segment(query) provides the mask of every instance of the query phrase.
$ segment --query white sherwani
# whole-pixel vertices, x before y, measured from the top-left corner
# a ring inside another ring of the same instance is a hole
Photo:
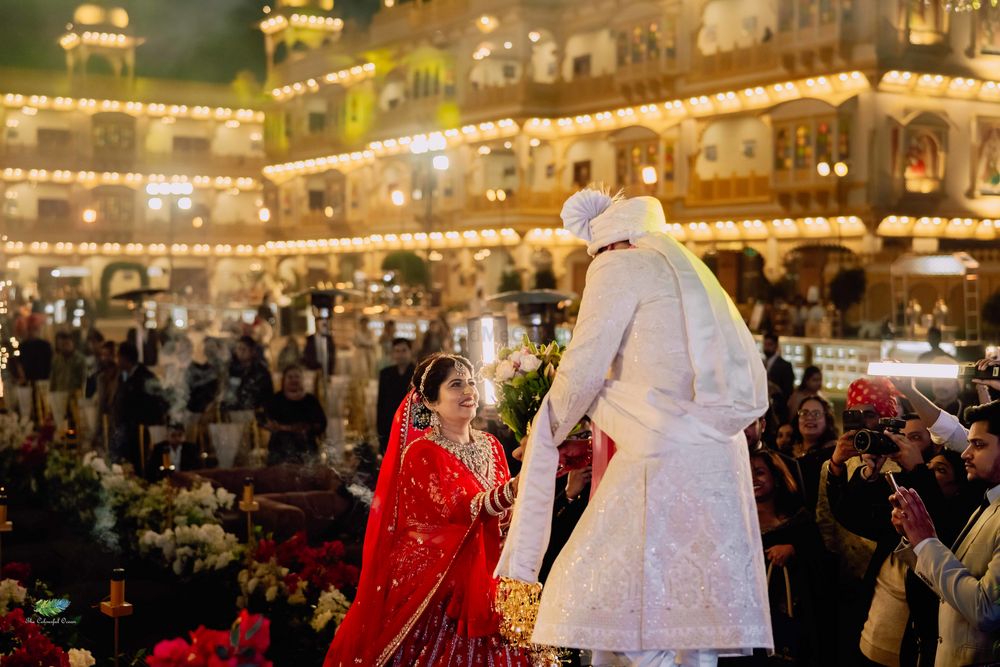
[[[546,645],[618,651],[714,650],[724,655],[772,645],[764,561],[743,428],[767,409],[766,375],[752,338],[732,304],[707,267],[671,238],[655,233],[638,239],[637,248],[603,253],[591,263],[574,336],[534,423],[511,528],[496,574],[534,582],[547,545],[558,455],[556,447],[585,413],[616,442],[617,451],[585,513],[552,568],[544,589],[533,641]]]

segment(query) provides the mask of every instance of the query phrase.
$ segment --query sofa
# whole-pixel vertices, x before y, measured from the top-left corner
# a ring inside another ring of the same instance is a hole
[[[249,477],[254,479],[255,497],[261,509],[254,514],[254,523],[262,527],[265,535],[271,534],[279,541],[287,539],[299,531],[304,531],[311,543],[338,537],[345,529],[344,523],[354,516],[357,503],[335,471],[327,467],[283,464],[264,468],[206,469],[176,473],[175,483],[188,488],[205,480],[236,495],[237,499],[233,509],[222,517],[225,529],[246,538],[246,517],[237,507],[242,496],[245,479]]]

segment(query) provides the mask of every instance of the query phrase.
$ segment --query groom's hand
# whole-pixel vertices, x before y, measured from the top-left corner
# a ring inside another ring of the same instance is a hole
[[[526,436],[521,439],[519,446],[512,451],[511,455],[515,460],[522,461],[527,451],[528,443],[529,438]]]

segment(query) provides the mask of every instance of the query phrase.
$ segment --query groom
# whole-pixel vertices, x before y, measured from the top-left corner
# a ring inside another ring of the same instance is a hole
[[[615,198],[589,188],[569,198],[561,212],[565,226],[587,243],[591,262],[574,335],[532,428],[511,527],[496,575],[523,582],[535,582],[548,539],[559,444],[585,414],[616,442],[617,450],[579,523],[554,564],[544,587],[532,640],[538,644],[592,649],[596,666],[714,666],[719,655],[741,655],[772,644],[763,554],[743,429],[765,412],[768,402],[766,375],[753,339],[734,305],[706,266],[667,234],[661,203],[653,197]]]

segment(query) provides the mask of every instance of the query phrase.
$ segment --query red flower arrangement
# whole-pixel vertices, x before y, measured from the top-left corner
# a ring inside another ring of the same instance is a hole
[[[31,568],[30,564],[19,562],[11,562],[4,565],[0,571],[0,580],[7,579],[14,579],[22,586],[27,587],[31,579]]]
[[[5,667],[36,667],[40,665],[55,667],[69,667],[68,656],[63,650],[54,644],[42,633],[38,624],[26,622],[22,608],[18,608],[0,617],[0,645],[14,647],[10,654],[0,655],[0,662]]]
[[[272,540],[259,540],[254,559],[260,562],[266,562],[274,557],[280,566],[288,568],[289,572],[284,581],[287,588],[292,591],[296,590],[300,580],[305,580],[318,591],[327,591],[331,585],[342,591],[354,590],[358,584],[360,571],[356,566],[344,562],[345,547],[341,541],[326,542],[316,547],[309,546],[304,532],[300,531],[281,544],[277,544]]]
[[[203,625],[190,633],[191,643],[179,638],[161,641],[154,647],[153,654],[145,659],[148,667],[273,667],[271,662],[264,655],[270,645],[269,620],[261,615],[253,615],[243,609],[230,631],[206,629]]]

